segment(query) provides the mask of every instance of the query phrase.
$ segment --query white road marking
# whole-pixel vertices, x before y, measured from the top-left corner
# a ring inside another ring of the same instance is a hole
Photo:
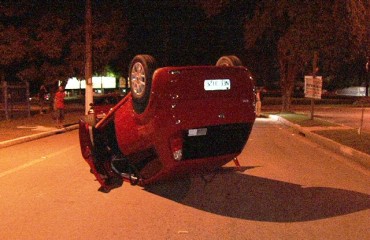
[[[17,126],[18,129],[30,129],[32,131],[43,131],[41,132],[49,131],[57,129],[56,127],[49,127],[41,126],[37,125],[39,126]]]
[[[49,158],[54,157],[58,155],[60,155],[71,150],[78,146],[71,146],[69,147],[64,149],[50,154],[42,157],[38,159],[33,160],[17,167],[16,167],[0,173],[0,178],[11,174],[27,168],[44,161],[48,159]]]

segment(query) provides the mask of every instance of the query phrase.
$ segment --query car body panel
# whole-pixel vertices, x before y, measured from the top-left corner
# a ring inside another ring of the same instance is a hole
[[[140,184],[144,185],[187,174],[194,174],[198,172],[208,172],[220,167],[239,155],[246,143],[255,120],[255,96],[252,76],[245,67],[193,66],[195,67],[166,67],[157,69],[153,75],[150,98],[145,111],[139,114],[134,111],[132,98],[130,93],[123,99],[95,126],[96,130],[104,133],[109,126],[114,122],[114,136],[110,133],[109,138],[115,138],[119,150],[137,170],[140,176]],[[181,147],[180,153],[187,159],[175,160],[174,143]],[[206,90],[209,86],[213,90]],[[86,141],[87,137],[81,137]]]

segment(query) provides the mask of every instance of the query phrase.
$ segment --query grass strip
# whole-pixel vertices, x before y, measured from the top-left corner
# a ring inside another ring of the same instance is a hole
[[[290,113],[279,113],[277,115],[295,124],[297,124],[303,127],[323,127],[336,126],[340,126],[337,124],[332,123],[319,119],[315,119],[315,117],[312,121],[307,115],[302,114]]]
[[[357,130],[353,129],[349,129],[351,130],[326,130],[314,131],[314,133],[318,134],[324,137],[328,138],[341,144],[352,148],[370,155],[370,134],[366,133],[364,133],[358,134]]]
[[[332,140],[341,144],[352,148],[370,155],[370,134],[366,133],[358,134],[356,129],[327,129],[323,130],[318,130],[313,132],[324,137]],[[319,119],[315,119],[311,120],[308,116],[303,114],[287,113],[280,113],[276,114],[283,118],[291,122],[299,125],[302,127],[323,127],[340,126],[340,125],[332,123]]]

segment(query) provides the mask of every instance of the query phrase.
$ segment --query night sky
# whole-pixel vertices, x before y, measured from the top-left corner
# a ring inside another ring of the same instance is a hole
[[[161,59],[164,65],[204,64],[213,63],[222,55],[231,54],[236,54],[243,58],[244,52],[244,28],[243,26],[245,17],[252,13],[254,5],[254,1],[248,0],[233,0],[216,15],[208,16],[205,11],[186,0],[92,0],[93,11],[93,16],[98,11],[103,11],[108,6],[113,6],[121,11],[127,16],[129,24],[128,37],[128,53],[130,57],[140,53],[148,53],[154,55],[157,59]],[[39,0],[35,1],[24,1],[27,6],[27,14],[36,16],[48,12],[52,12],[63,11],[67,14],[72,14],[77,21],[84,22],[85,7],[85,0],[72,1],[52,0]],[[16,2],[11,2],[11,4],[21,4]]]
[[[128,16],[130,20],[129,39],[130,52],[135,53],[146,52],[160,57],[164,65],[212,64],[222,55],[231,54],[244,55],[244,38],[243,21],[244,17],[248,12],[250,6],[242,1],[234,1],[239,3],[224,9],[219,15],[208,17],[203,10],[190,5],[178,7],[176,4],[154,4],[150,1],[142,1],[143,4],[136,4],[135,1],[129,4]]]
[[[251,14],[254,6],[253,1],[243,0],[230,0],[231,4],[228,5],[215,15],[209,16],[204,9],[182,0],[122,0],[92,0],[92,11],[94,24],[99,24],[99,19],[96,18],[97,12],[104,13],[106,8],[113,7],[120,10],[126,17],[128,21],[127,38],[122,40],[127,42],[127,47],[121,55],[120,59],[115,60],[120,69],[128,65],[130,60],[137,54],[151,54],[156,58],[160,66],[177,65],[192,65],[215,64],[218,58],[224,55],[237,55],[243,60],[246,54],[244,47],[244,18]],[[83,24],[85,15],[85,0],[73,1],[51,0],[25,1],[3,1],[2,5],[15,6],[16,14],[23,16],[11,24],[22,25],[39,18],[47,13],[62,13],[71,17],[78,23]]]

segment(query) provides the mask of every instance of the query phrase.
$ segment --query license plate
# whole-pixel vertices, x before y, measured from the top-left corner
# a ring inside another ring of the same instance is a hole
[[[231,87],[231,83],[230,79],[208,79],[204,81],[204,89],[207,91],[224,90],[229,90]]]
[[[207,128],[201,128],[199,129],[189,129],[188,132],[188,136],[203,136],[207,134]]]

